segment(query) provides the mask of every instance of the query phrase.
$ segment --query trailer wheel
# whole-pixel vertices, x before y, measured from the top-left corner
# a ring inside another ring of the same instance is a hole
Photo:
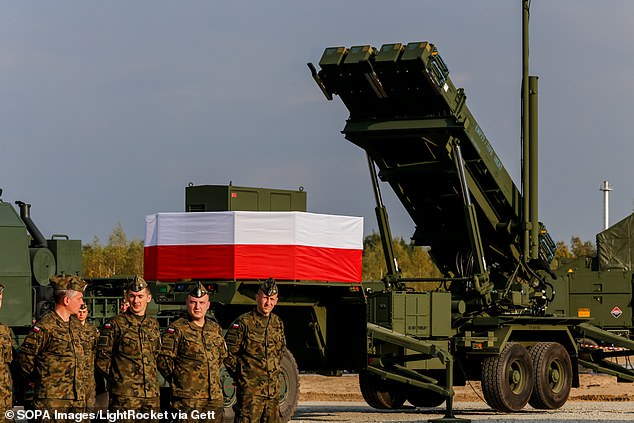
[[[509,342],[498,356],[485,358],[482,363],[482,388],[485,399],[488,405],[497,410],[505,412],[513,412],[521,410],[528,402],[534,385],[534,370],[528,350],[521,344]]]
[[[407,399],[409,403],[416,407],[427,408],[431,408],[440,406],[446,401],[446,397],[433,391],[420,388],[411,387],[407,391]],[[445,370],[428,370],[420,373],[422,373],[437,380],[444,380],[445,374]]]
[[[362,395],[367,404],[376,409],[396,409],[402,407],[406,399],[406,393],[397,384],[390,381],[381,379],[378,375],[365,371],[360,371],[359,376],[359,384]]]
[[[430,408],[437,407],[441,405],[446,401],[446,397],[433,391],[428,390],[424,389],[419,389],[413,388],[408,391],[407,395],[407,399],[409,403],[416,407],[425,408]]]
[[[287,348],[281,361],[280,384],[280,410],[283,422],[289,421],[295,413],[299,398],[299,373],[296,361],[291,353]],[[237,401],[237,393],[235,383],[223,365],[221,369],[221,383],[223,387],[223,391],[225,412],[225,421],[233,421],[234,415],[233,407]]]
[[[567,400],[570,392],[572,381],[572,364],[568,353],[564,347],[560,344],[555,342],[540,342],[531,347],[529,351],[533,364],[535,373],[535,381],[532,394],[528,404],[537,409],[556,409],[561,407]]]
[[[294,414],[298,404],[300,387],[299,373],[296,361],[291,352],[287,349],[284,354],[281,364],[280,381],[280,387],[281,391],[280,396],[280,410],[282,417],[282,421],[286,422],[290,420]]]

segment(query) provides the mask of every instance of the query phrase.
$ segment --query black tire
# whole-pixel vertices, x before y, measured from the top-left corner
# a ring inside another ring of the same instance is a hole
[[[280,396],[280,410],[282,417],[282,421],[286,422],[290,420],[294,414],[298,404],[300,388],[299,372],[296,361],[291,352],[287,349],[284,355],[281,363],[280,382],[281,393]]]
[[[377,375],[364,370],[359,373],[359,384],[362,395],[367,404],[376,409],[397,409],[402,407],[406,399],[406,394],[404,390],[395,383],[382,379]]]
[[[570,357],[567,351],[561,344],[554,342],[540,342],[531,347],[529,351],[530,356],[533,363],[535,379],[532,394],[528,403],[534,408],[539,409],[558,409],[567,401],[570,391],[572,383],[572,366]]]
[[[280,412],[282,416],[282,421],[286,422],[290,420],[294,414],[298,404],[300,387],[299,378],[299,373],[296,361],[290,351],[286,350],[281,362],[280,383]],[[223,366],[221,369],[221,381],[223,389],[225,413],[225,421],[233,421],[234,411],[232,407],[237,403],[237,394],[236,387],[232,378]]]
[[[412,387],[407,390],[407,399],[409,403],[416,407],[429,408],[437,407],[445,403],[446,397],[433,391]],[[427,370],[418,372],[439,381],[445,380],[445,370]]]
[[[482,363],[482,388],[485,400],[493,409],[505,412],[513,412],[521,410],[529,402],[534,383],[534,371],[528,350],[521,344],[509,342],[498,356],[485,358]]]
[[[416,407],[425,408],[430,408],[437,407],[441,405],[446,401],[446,397],[433,391],[428,390],[424,389],[419,389],[411,388],[407,394],[407,399],[409,403]]]

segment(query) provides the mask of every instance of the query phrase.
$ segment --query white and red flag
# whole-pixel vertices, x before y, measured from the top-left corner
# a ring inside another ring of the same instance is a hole
[[[298,212],[256,212],[234,211],[221,212],[158,213],[146,217],[146,235],[144,251],[144,277],[149,280],[176,281],[187,279],[206,279],[253,280],[271,277],[280,280],[310,280],[336,282],[360,282],[362,269],[363,229],[363,218]]]

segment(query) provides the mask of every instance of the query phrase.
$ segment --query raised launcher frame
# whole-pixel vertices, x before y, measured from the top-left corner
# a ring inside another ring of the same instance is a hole
[[[578,386],[578,362],[629,381],[634,380],[634,371],[614,368],[597,355],[579,357],[578,339],[585,336],[617,343],[633,351],[633,343],[586,324],[586,319],[547,316],[550,265],[556,246],[541,223],[524,218],[522,197],[468,108],[463,89],[457,89],[449,78],[449,71],[434,45],[423,41],[406,44],[387,44],[376,50],[371,45],[327,48],[320,61],[320,70],[309,64],[314,79],[329,101],[338,94],[351,113],[342,132],[346,139],[367,151],[377,205],[376,209],[389,271],[382,291],[369,294],[368,364],[359,381],[366,401],[376,408],[399,408],[407,398],[415,406],[437,406],[447,400],[445,420],[453,420],[452,402],[453,384],[463,384],[468,380],[482,380],[486,402],[500,411],[518,411],[529,401],[535,408],[556,409],[565,403],[571,386]],[[414,243],[431,247],[430,255],[445,276],[433,293],[447,295],[448,299],[422,300],[429,293],[404,290],[406,280],[400,278],[390,248],[391,239],[386,211],[380,196],[378,178],[390,185],[415,223]],[[428,313],[432,328],[435,320],[451,322],[450,334],[421,330],[420,313]],[[528,226],[540,228],[537,240],[531,238],[531,251],[528,255],[523,236]],[[454,362],[462,370],[454,373]],[[534,385],[541,392],[532,395]]]
[[[479,275],[476,283],[479,296],[469,292],[461,298],[469,305],[503,307],[494,314],[534,307],[533,314],[543,313],[544,309],[541,293],[530,296],[517,294],[523,290],[511,288],[514,280],[529,281],[535,279],[537,271],[547,272],[556,247],[544,227],[540,232],[538,257],[534,259],[525,259],[521,250],[522,222],[521,195],[467,106],[464,90],[456,88],[449,77],[449,70],[433,45],[424,41],[406,44],[387,44],[378,49],[366,46],[327,48],[322,57],[319,74],[313,69],[313,75],[328,98],[337,93],[349,109],[350,115],[342,132],[346,138],[366,151],[373,166],[378,166],[380,179],[389,183],[417,226],[412,238],[416,245],[432,246],[431,254],[443,273],[464,276],[472,272]]]

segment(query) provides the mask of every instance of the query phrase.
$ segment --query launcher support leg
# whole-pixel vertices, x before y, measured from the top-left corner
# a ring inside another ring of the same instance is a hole
[[[427,421],[430,423],[434,422],[447,423],[469,423],[472,421],[470,419],[466,419],[460,418],[455,417],[453,413],[453,399],[454,395],[453,388],[453,358],[448,354],[445,358],[447,367],[445,385],[451,393],[451,395],[447,397],[446,402],[445,417],[438,419],[431,419]]]

